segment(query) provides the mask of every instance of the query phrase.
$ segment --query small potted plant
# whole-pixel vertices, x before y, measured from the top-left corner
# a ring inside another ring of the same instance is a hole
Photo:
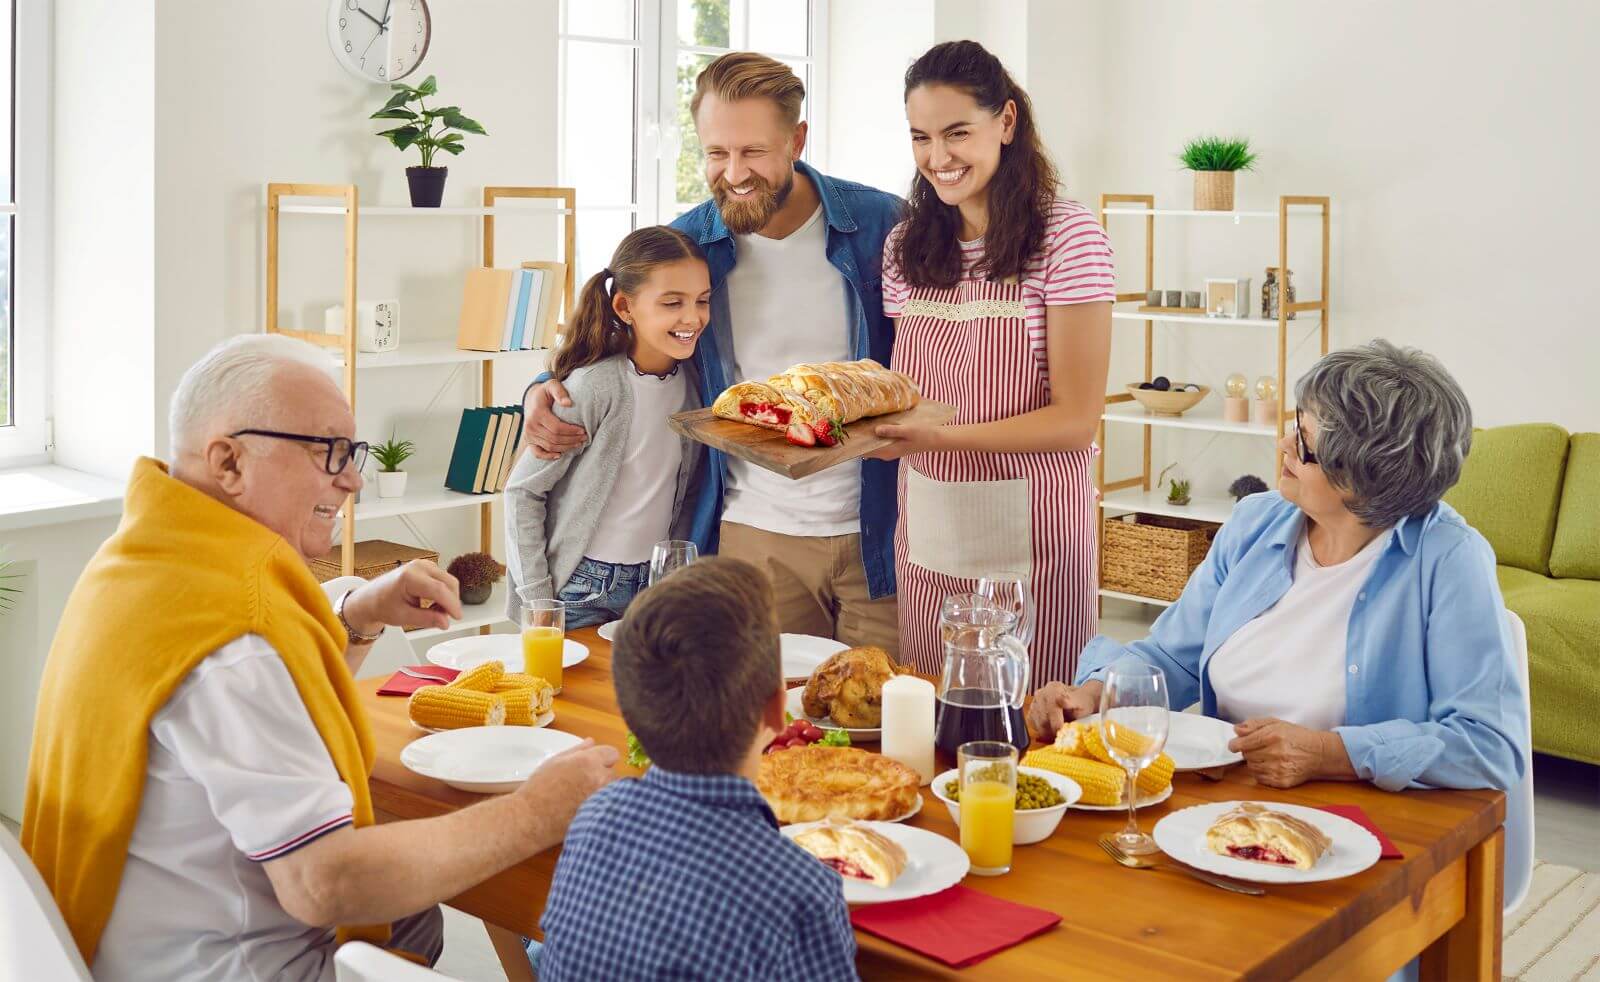
[[[1262,479],[1254,475],[1246,474],[1235,480],[1229,487],[1229,493],[1237,501],[1249,495],[1267,491],[1269,487]]]
[[[378,480],[378,498],[400,497],[405,493],[407,473],[399,468],[403,463],[414,455],[415,447],[411,441],[398,441],[391,436],[391,440],[371,446],[371,456],[379,463]]]
[[[1187,506],[1190,502],[1190,492],[1191,484],[1190,480],[1175,479],[1169,482],[1169,492],[1167,498],[1167,504],[1175,506]],[[1159,487],[1168,471],[1177,464],[1173,464],[1165,468],[1158,477],[1157,486]]]
[[[1178,156],[1184,167],[1194,172],[1194,209],[1199,210],[1231,211],[1234,207],[1235,171],[1252,169],[1258,155],[1251,151],[1247,139],[1226,139],[1215,137],[1202,137],[1188,142]]]
[[[0,585],[0,613],[4,613],[14,608],[17,597],[21,592],[21,587],[6,585]],[[5,581],[21,579],[24,575],[21,571],[11,571],[14,560],[0,559],[0,584]]]
[[[457,557],[448,564],[447,572],[458,580],[462,604],[476,605],[488,602],[493,586],[503,575],[505,568],[489,555],[482,552],[468,552]]]
[[[370,118],[403,121],[402,125],[378,133],[402,151],[414,146],[420,151],[422,164],[406,168],[413,207],[438,207],[441,203],[448,167],[433,167],[434,155],[441,150],[455,156],[464,150],[462,133],[487,135],[481,124],[463,115],[457,106],[428,109],[423,100],[437,94],[436,78],[430,75],[417,87],[400,84],[392,84],[393,96]]]

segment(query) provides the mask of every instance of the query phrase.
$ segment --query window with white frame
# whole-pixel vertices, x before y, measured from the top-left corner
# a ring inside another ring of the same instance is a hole
[[[0,464],[46,463],[49,449],[46,389],[49,373],[45,359],[48,276],[47,205],[43,199],[47,173],[49,5],[45,0],[6,0],[0,4],[0,50],[5,60],[0,76]]]
[[[825,0],[562,0],[560,36],[561,74],[560,181],[578,191],[578,274],[580,281],[606,264],[617,242],[636,226],[667,222],[710,196],[704,180],[704,161],[688,108],[697,75],[713,58],[732,50],[755,50],[789,64],[807,87],[803,118],[811,121],[805,159],[816,164],[823,160],[817,111],[825,102]]]

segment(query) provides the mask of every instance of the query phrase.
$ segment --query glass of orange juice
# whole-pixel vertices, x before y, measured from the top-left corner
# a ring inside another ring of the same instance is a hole
[[[524,658],[524,672],[546,680],[558,695],[562,690],[565,608],[564,602],[556,599],[530,601],[524,604],[522,631],[522,643]]]
[[[1011,743],[996,741],[974,741],[958,746],[960,844],[971,862],[970,872],[980,875],[1000,875],[1010,871],[1012,862],[1017,763],[1017,750]]]

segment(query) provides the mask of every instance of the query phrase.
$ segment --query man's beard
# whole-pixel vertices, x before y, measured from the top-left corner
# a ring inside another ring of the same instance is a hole
[[[720,175],[712,184],[711,189],[725,224],[733,234],[752,234],[764,227],[785,203],[794,186],[794,172],[791,166],[782,185],[776,188],[755,173],[748,174],[746,182],[754,187],[752,192],[744,197],[735,196],[728,181]]]

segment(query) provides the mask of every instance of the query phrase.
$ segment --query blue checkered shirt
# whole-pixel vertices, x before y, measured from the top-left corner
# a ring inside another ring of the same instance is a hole
[[[546,941],[539,960],[540,980],[718,979],[827,980],[858,978],[854,964],[856,946],[839,875],[784,838],[769,807],[750,780],[732,775],[689,775],[652,767],[642,779],[617,781],[597,792],[580,809],[567,834],[541,921]]]

